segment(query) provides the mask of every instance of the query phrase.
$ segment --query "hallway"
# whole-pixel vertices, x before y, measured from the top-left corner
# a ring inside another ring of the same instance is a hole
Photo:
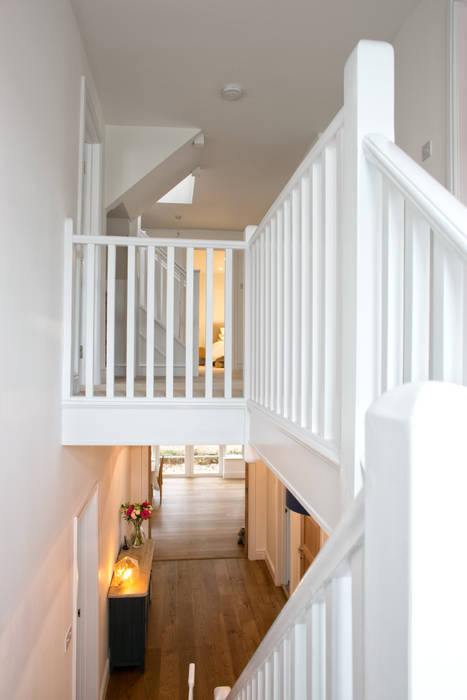
[[[264,561],[249,561],[245,558],[154,562],[153,571],[152,594],[145,673],[141,675],[140,668],[115,670],[110,679],[106,700],[186,700],[188,692],[187,686],[188,666],[191,661],[196,663],[195,700],[206,700],[212,697],[214,687],[221,685],[233,685],[285,603],[285,597],[281,588],[274,587]]]
[[[219,477],[202,477],[195,478],[164,478],[162,505],[159,509],[159,494],[155,491],[154,498],[155,507],[151,518],[152,528],[152,536],[155,542],[155,560],[164,560],[245,557],[245,547],[237,544],[237,533],[245,523],[245,484],[243,479],[223,479]]]

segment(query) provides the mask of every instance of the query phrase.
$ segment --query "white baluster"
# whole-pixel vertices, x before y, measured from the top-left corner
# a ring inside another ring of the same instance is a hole
[[[332,700],[353,700],[353,686],[352,633],[352,589],[350,575],[334,578],[332,582],[332,656],[331,660],[332,678]]]
[[[167,247],[167,272],[166,279],[167,283],[166,290],[166,398],[173,398],[173,374],[174,352],[174,246]]]
[[[213,330],[213,249],[209,247],[206,251],[206,315],[205,338],[205,394],[206,398],[212,398],[213,394],[213,359],[212,361]]]
[[[285,700],[282,696],[283,684],[283,648],[281,643],[278,648],[274,651],[273,656],[273,680],[272,682],[273,700]]]
[[[323,409],[322,398],[324,380],[323,365],[323,299],[322,295],[323,263],[323,227],[324,193],[321,158],[312,165],[312,291],[311,295],[312,311],[311,354],[311,426],[312,432],[318,435],[322,433],[323,419]]]
[[[324,363],[323,412],[323,427],[322,434],[325,439],[333,440],[337,439],[336,429],[337,421],[337,398],[336,394],[337,382],[337,364],[336,360],[337,342],[337,299],[336,295],[337,285],[337,159],[336,141],[335,141],[325,148],[324,157],[324,198],[325,202],[324,241],[324,325],[323,333],[324,341],[323,359]]]
[[[432,297],[433,301],[432,318],[432,366],[430,374],[432,379],[457,383],[463,383],[463,336],[464,314],[463,285],[464,263],[457,253],[447,247],[437,234],[433,236],[433,286]]]
[[[270,230],[270,257],[269,261],[270,265],[270,329],[269,347],[270,355],[269,359],[270,365],[270,384],[269,407],[271,411],[275,411],[276,407],[276,383],[277,379],[276,370],[276,355],[277,351],[276,340],[277,316],[277,286],[276,269],[277,247],[277,235],[276,220],[274,216],[271,221]]]
[[[154,398],[154,369],[155,353],[154,348],[155,342],[155,320],[154,316],[155,312],[155,249],[152,245],[147,247],[147,278],[146,325],[146,394],[147,398]]]
[[[295,700],[307,700],[307,666],[308,662],[307,649],[307,631],[305,622],[298,622],[293,626],[291,641],[291,682],[292,686],[291,691],[291,697]]]
[[[383,186],[382,217],[382,372],[381,391],[387,391],[402,383],[403,379],[403,344],[404,330],[403,326],[404,312],[404,202],[403,197],[385,180]]]
[[[116,256],[116,245],[109,245],[107,252],[107,308],[106,312],[107,318],[106,355],[106,397],[111,399],[114,395],[114,383],[115,371],[114,367],[115,361],[115,300]]]
[[[86,398],[91,398],[94,394],[94,367],[93,363],[94,359],[94,320],[95,298],[95,244],[86,244],[86,262],[85,266],[86,272],[86,327],[85,336],[85,392]]]
[[[292,354],[291,359],[292,363],[291,374],[291,410],[290,419],[295,423],[300,423],[301,389],[301,379],[300,374],[301,364],[300,360],[301,344],[301,298],[300,294],[301,278],[300,270],[301,260],[301,233],[300,228],[301,224],[300,209],[300,192],[295,188],[292,192],[292,304]]]
[[[188,247],[186,257],[186,318],[185,341],[186,346],[185,361],[185,390],[186,398],[192,398],[193,394],[193,358],[194,354],[193,341],[193,329],[194,297],[194,249]]]
[[[311,252],[311,179],[308,172],[301,178],[301,292],[301,342],[300,355],[301,361],[300,374],[301,392],[300,425],[306,429],[310,424],[310,395],[312,390],[311,381],[311,355],[310,351],[311,329],[311,273],[312,269]]]
[[[265,368],[264,366],[265,378],[265,385],[264,404],[265,408],[270,408],[271,382],[271,316],[272,312],[271,303],[271,226],[269,223],[265,229],[265,294],[264,298],[265,316],[265,333],[264,354]]]
[[[307,683],[308,695],[313,700],[326,700],[326,609],[324,600],[313,603],[311,609],[307,614],[307,637],[309,641],[311,650],[311,657],[308,669],[307,678]]]
[[[265,356],[266,351],[265,344],[266,323],[265,308],[266,284],[265,269],[266,245],[265,240],[265,232],[263,231],[260,236],[259,265],[260,269],[259,276],[260,287],[259,294],[260,301],[259,310],[259,350],[259,372],[260,376],[259,399],[260,405],[265,406],[265,371],[266,373]]]
[[[283,369],[283,417],[288,419],[291,415],[291,395],[292,373],[292,293],[292,279],[291,230],[291,209],[290,200],[288,197],[284,202],[283,208],[284,214],[284,324]]]
[[[127,275],[127,327],[126,350],[126,394],[127,398],[134,398],[134,377],[135,355],[135,246],[131,244],[128,248]]]
[[[404,353],[404,382],[426,380],[429,376],[430,332],[430,226],[406,203],[405,228],[405,266]]]
[[[277,235],[276,258],[276,303],[277,313],[276,336],[275,342],[276,346],[276,411],[278,415],[282,415],[283,407],[282,403],[283,389],[283,360],[284,338],[284,271],[283,258],[284,250],[283,221],[282,208],[277,213]]]
[[[261,388],[261,316],[262,312],[260,300],[261,298],[261,264],[260,262],[262,249],[261,248],[261,235],[255,243],[256,250],[255,261],[255,292],[257,303],[255,321],[255,332],[256,336],[255,345],[256,366],[255,381],[255,401],[260,404]]]
[[[226,249],[225,254],[225,267],[224,318],[224,397],[230,399],[232,396],[232,314],[233,292],[232,288],[233,274],[233,258],[232,249]]]

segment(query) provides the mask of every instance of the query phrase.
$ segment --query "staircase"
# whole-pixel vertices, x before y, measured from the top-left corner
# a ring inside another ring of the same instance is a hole
[[[345,66],[345,103],[256,229],[249,230],[246,281],[250,303],[247,309],[249,442],[315,517],[330,521],[339,513],[331,536],[231,690],[228,700],[394,700],[467,696],[467,682],[463,669],[461,632],[467,623],[467,603],[460,581],[464,579],[462,494],[467,483],[465,420],[467,408],[467,368],[467,317],[465,306],[467,283],[467,209],[394,144],[393,51],[388,43],[360,41]],[[449,542],[441,535],[448,522]]]

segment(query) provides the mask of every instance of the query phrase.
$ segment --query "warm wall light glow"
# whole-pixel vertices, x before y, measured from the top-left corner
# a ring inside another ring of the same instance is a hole
[[[191,204],[193,200],[195,178],[191,173],[173,188],[157,201],[157,203]]]
[[[127,583],[131,582],[139,567],[137,560],[127,556],[126,556],[115,563],[113,574],[113,585],[119,586],[123,583]]]

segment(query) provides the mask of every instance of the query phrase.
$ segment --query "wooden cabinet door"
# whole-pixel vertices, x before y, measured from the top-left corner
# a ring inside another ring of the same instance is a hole
[[[318,553],[325,540],[326,536],[320,527],[311,516],[302,516],[302,528],[300,554],[300,575],[303,576],[311,563]]]

